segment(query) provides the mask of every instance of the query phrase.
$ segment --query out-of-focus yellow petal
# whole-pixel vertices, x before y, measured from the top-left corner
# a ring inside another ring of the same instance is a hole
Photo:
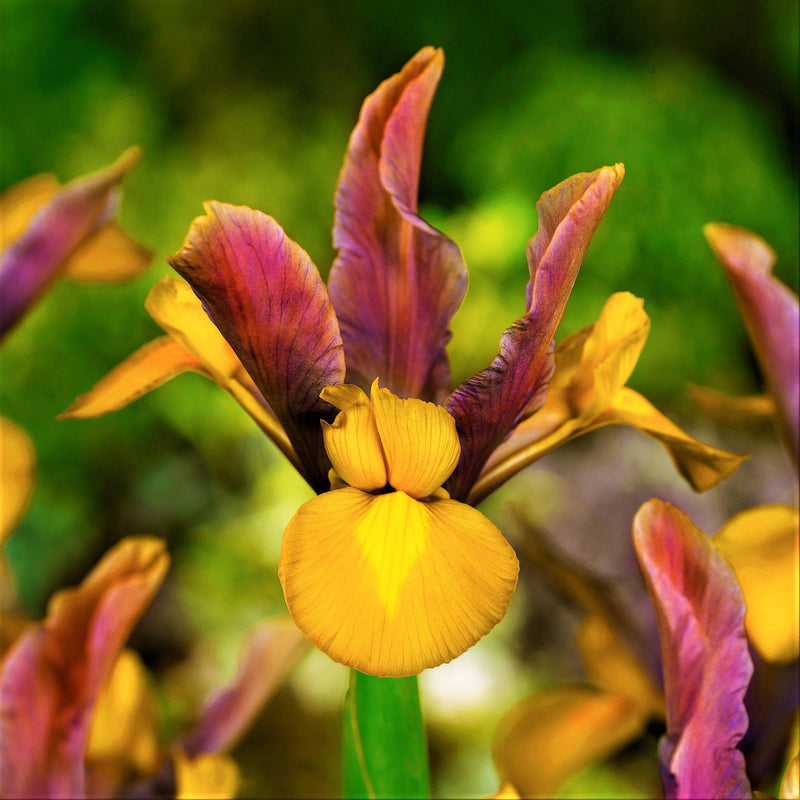
[[[376,380],[372,388],[371,397],[378,430],[386,459],[389,483],[396,489],[416,498],[426,497],[443,485],[457,465],[460,454],[460,443],[456,431],[454,418],[441,406],[416,399],[400,399],[386,389],[380,389]]]
[[[37,211],[47,203],[56,193],[60,186],[59,182],[52,174],[37,174],[20,182],[5,191],[0,197],[0,250],[8,245],[22,233]]]
[[[764,394],[744,396],[733,396],[708,387],[704,387],[692,384],[687,384],[687,393],[703,415],[715,421],[725,425],[736,425],[759,421],[776,416],[776,407],[774,399],[769,395]]]
[[[510,782],[522,797],[553,798],[563,782],[586,766],[603,760],[638,736],[644,728],[647,718],[635,701],[628,696],[606,692],[589,686],[575,684],[551,687],[533,694],[512,708],[500,723],[494,742],[494,758],[501,780]]]
[[[176,800],[201,800],[213,798],[217,800],[228,800],[236,796],[241,782],[240,770],[234,760],[226,754],[203,754],[191,759],[177,749],[173,753],[176,783]]]
[[[387,473],[383,451],[370,399],[360,388],[346,384],[324,389],[320,397],[341,409],[333,424],[322,422],[325,449],[339,478],[349,485],[367,492],[383,488],[387,482]]]
[[[796,753],[790,762],[783,776],[779,792],[779,796],[780,800],[798,800],[800,797],[800,753]]]
[[[90,391],[78,397],[67,410],[58,415],[58,419],[83,419],[97,417],[123,408],[145,394],[161,385],[176,375],[188,370],[208,374],[199,360],[180,343],[164,335],[141,347],[100,380]]]
[[[0,417],[0,545],[10,536],[26,510],[32,493],[36,461],[36,453],[30,438],[20,427],[5,418]]]
[[[486,798],[486,800],[520,800],[520,796],[512,784],[505,781],[494,794]]]
[[[132,279],[148,267],[152,259],[151,251],[139,244],[114,221],[110,221],[84,240],[69,257],[63,266],[64,274],[75,280],[90,282],[118,282]]]
[[[798,658],[800,631],[800,580],[798,574],[798,560],[800,556],[800,510],[783,504],[752,508],[737,515],[727,522],[713,540],[717,547],[733,567],[742,590],[747,610],[745,625],[749,638],[765,659],[786,662]]]
[[[654,714],[663,717],[665,713],[664,698],[655,687],[643,667],[613,632],[607,621],[599,614],[589,614],[583,621],[577,632],[577,645],[583,659],[587,675],[594,684],[612,693],[626,695],[636,702],[642,711],[648,715]]]
[[[120,653],[109,679],[100,696],[93,716],[86,757],[88,762],[110,762],[119,768],[120,773],[130,767],[143,774],[154,773],[158,765],[157,721],[154,700],[150,692],[145,668],[137,655],[133,651],[125,649]]]
[[[517,581],[518,563],[515,554],[498,529],[474,508],[449,500],[421,503],[400,492],[372,496],[350,487],[316,497],[304,504],[289,524],[284,535],[279,572],[290,613],[307,638],[336,661],[371,675],[399,677],[413,674],[456,658],[484,635],[504,616]]]

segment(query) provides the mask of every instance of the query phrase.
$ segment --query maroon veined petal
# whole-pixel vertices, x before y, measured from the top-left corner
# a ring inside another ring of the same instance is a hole
[[[460,385],[447,400],[446,407],[455,418],[462,447],[461,460],[447,487],[454,499],[464,500],[490,454],[505,438],[517,423],[535,411],[544,401],[553,366],[552,353],[553,338],[592,236],[624,176],[624,166],[617,165],[573,176],[542,195],[537,204],[539,228],[527,247],[530,278],[527,288],[527,313],[504,333],[500,343],[500,352],[491,365]]]
[[[87,237],[99,229],[113,215],[118,201],[119,185],[124,176],[140,157],[139,149],[133,148],[124,153],[114,164],[93,174],[75,180],[56,193],[36,215],[27,227],[0,255],[0,337],[5,336],[57,276],[68,258]]]
[[[445,348],[451,337],[450,323],[466,292],[466,271],[457,245],[417,216],[417,194],[422,148],[427,115],[444,65],[443,52],[428,47],[418,52],[402,71],[384,82],[365,102],[350,141],[336,192],[333,243],[339,252],[330,273],[329,290],[339,320],[347,361],[347,380],[367,390],[375,378],[398,396],[442,401],[450,389],[450,371]]]
[[[776,255],[764,240],[742,228],[721,224],[705,225],[704,232],[731,283],[750,338],[770,390],[777,403],[780,423],[785,437],[795,457],[795,464],[800,456],[800,328],[800,305],[795,294],[771,274]]]
[[[661,643],[667,713],[667,731],[659,746],[666,798],[752,798],[742,752],[736,748],[749,726],[744,699],[753,669],[744,629],[745,604],[733,571],[711,542],[679,509],[655,498],[641,507],[634,520],[634,544],[655,607]]]
[[[207,214],[194,220],[181,250],[167,261],[189,282],[210,316],[241,361],[285,429],[297,453],[305,479],[318,492],[329,489],[327,474],[330,465],[323,447],[320,419],[331,421],[337,412],[318,396],[324,387],[342,382],[345,372],[342,342],[336,316],[316,267],[302,248],[287,237],[273,218],[248,208],[213,202],[205,203]]]
[[[46,620],[27,629],[11,648],[0,666],[0,785],[4,797],[69,798],[85,796],[84,758],[93,710],[114,661],[134,625],[161,584],[169,562],[163,543],[149,537],[125,539],[104,557],[79,588],[60,592],[51,599]]]

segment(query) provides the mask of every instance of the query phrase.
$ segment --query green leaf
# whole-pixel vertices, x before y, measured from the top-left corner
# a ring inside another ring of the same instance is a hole
[[[430,788],[427,746],[418,693],[417,677],[395,678],[380,678],[367,676],[355,670],[351,670],[349,690],[345,699],[343,741],[343,794],[345,798],[430,798]]]

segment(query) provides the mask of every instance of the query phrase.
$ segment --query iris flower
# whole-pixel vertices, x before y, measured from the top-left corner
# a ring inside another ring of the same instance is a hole
[[[471,508],[518,471],[560,443],[602,424],[629,423],[660,439],[696,488],[707,488],[736,468],[741,458],[697,443],[659,414],[642,396],[624,389],[650,324],[635,297],[618,297],[592,341],[600,341],[599,352],[579,337],[564,356],[561,391],[543,426],[535,424],[553,374],[553,337],[592,235],[624,176],[622,164],[576,175],[543,194],[538,202],[539,228],[527,247],[529,279],[524,314],[504,333],[494,362],[452,390],[446,347],[451,336],[450,323],[466,292],[466,271],[457,245],[418,216],[417,195],[425,122],[443,67],[443,52],[425,47],[366,99],[350,140],[336,191],[333,242],[338,252],[326,287],[310,258],[271,217],[249,208],[210,201],[169,263],[190,284],[164,278],[149,295],[146,308],[168,335],[141,348],[65,412],[71,418],[96,416],[120,408],[180,372],[193,369],[233,394],[321,497],[303,507],[287,529],[279,568],[291,614],[311,640],[336,660],[377,675],[407,675],[454,658],[501,619],[513,590],[517,561],[493,525]]]
[[[165,793],[181,797],[234,796],[239,781],[237,765],[225,754],[239,738],[304,649],[305,641],[288,618],[271,621],[256,628],[244,644],[239,672],[230,685],[211,696],[192,730],[173,743],[169,759],[159,752],[157,721],[144,667],[133,651],[123,649],[126,638],[164,580],[169,560],[163,542],[149,537],[129,537],[110,550],[78,588],[62,590],[51,599],[45,621],[14,624],[15,633],[0,651],[0,784],[4,797],[57,798],[109,797],[133,789],[136,797],[155,797]],[[157,776],[131,786],[131,782],[157,772]]]
[[[8,333],[56,278],[62,275],[81,281],[115,282],[134,277],[150,264],[151,253],[133,240],[113,219],[119,202],[121,180],[139,158],[139,150],[132,148],[121,155],[115,163],[93,174],[81,177],[61,188],[54,176],[47,174],[36,175],[8,189],[0,198],[0,339]]]

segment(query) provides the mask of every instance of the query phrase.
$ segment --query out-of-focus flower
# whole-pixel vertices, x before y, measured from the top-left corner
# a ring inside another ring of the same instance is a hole
[[[85,756],[93,710],[116,658],[135,623],[161,584],[169,561],[163,543],[150,537],[125,539],[104,557],[79,588],[60,592],[52,598],[45,622],[28,626],[7,651],[0,665],[0,782],[5,796],[47,798],[86,796]]]
[[[662,441],[694,487],[705,490],[738,467],[741,457],[699,444],[659,414],[643,397],[624,388],[650,326],[639,301],[627,294],[613,297],[598,325],[570,339],[557,357],[555,402],[538,424],[553,373],[553,338],[592,235],[624,176],[622,164],[573,176],[542,195],[538,202],[539,228],[527,247],[529,274],[525,314],[504,333],[495,361],[452,391],[446,346],[451,336],[450,323],[466,292],[466,271],[457,245],[418,216],[417,195],[423,136],[429,108],[443,68],[443,52],[425,47],[397,74],[383,83],[365,102],[350,141],[336,192],[333,240],[338,253],[326,288],[309,256],[270,217],[254,210],[210,201],[206,216],[195,219],[180,251],[168,260],[200,300],[181,282],[162,280],[149,295],[147,309],[168,335],[140,349],[75,403],[63,416],[82,419],[118,409],[180,372],[192,370],[205,374],[233,395],[287,456],[317,493],[328,492],[331,461],[323,441],[323,426],[337,415],[324,390],[347,382],[367,391],[376,378],[396,396],[440,403],[454,419],[461,457],[443,487],[455,501],[476,504],[518,471],[561,442],[606,423],[633,424]],[[457,655],[449,646],[441,646],[437,663]],[[348,626],[356,625],[357,603],[352,604]],[[415,642],[417,630],[408,627],[403,636]],[[410,569],[401,582],[417,574]]]
[[[62,187],[52,175],[37,175],[16,185],[0,196],[0,337],[5,336],[56,278],[62,274],[78,280],[114,282],[134,277],[150,264],[152,254],[133,240],[113,219],[118,204],[121,180],[139,158],[139,149],[133,148],[124,153],[114,164],[93,174],[79,178]]]
[[[210,697],[190,731],[176,741],[166,759],[158,745],[158,719],[147,673],[137,655],[121,646],[163,580],[169,560],[162,542],[150,537],[127,538],[110,551],[78,588],[60,591],[52,598],[45,622],[24,625],[0,660],[0,784],[6,797],[64,798],[107,797],[130,790],[140,797],[171,796],[235,796],[239,771],[224,752],[233,747],[306,648],[307,642],[287,617],[268,621],[255,628],[243,645],[238,673],[230,684]]]
[[[667,731],[658,746],[666,798],[752,798],[752,793],[745,769],[744,756],[737,746],[749,726],[743,699],[753,670],[744,629],[745,605],[734,572],[709,539],[676,507],[655,499],[642,506],[634,521],[634,543],[654,605],[660,634],[665,686]]]
[[[323,423],[324,444],[332,464],[331,490],[305,503],[290,522],[284,534],[279,571],[289,611],[305,636],[333,659],[368,674],[394,677],[412,675],[460,655],[503,618],[516,584],[519,564],[513,550],[497,528],[476,509],[451,499],[442,487],[459,460],[460,448],[454,420],[443,407],[414,399],[400,400],[375,380],[369,399],[358,386],[343,384],[325,389],[321,397],[341,410],[333,424]]]
[[[732,398],[705,388],[692,387],[691,392],[702,407],[717,418],[739,421],[774,413],[797,468],[800,457],[800,319],[800,304],[796,295],[771,273],[777,257],[771,247],[760,237],[742,228],[723,224],[707,224],[704,232],[730,283],[767,385],[769,397]]]

